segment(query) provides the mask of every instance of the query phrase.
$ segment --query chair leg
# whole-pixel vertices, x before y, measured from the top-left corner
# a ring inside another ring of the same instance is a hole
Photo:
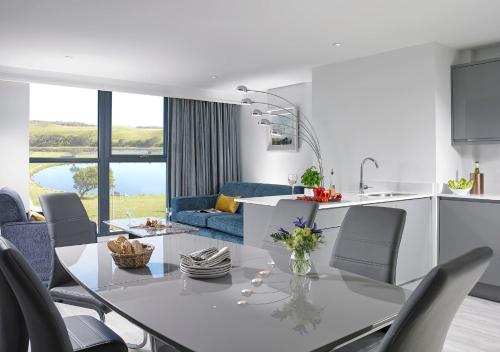
[[[126,344],[129,349],[139,349],[143,348],[146,344],[148,340],[148,335],[144,330],[143,333],[143,339],[139,344],[135,344],[127,343]],[[102,323],[105,323],[106,317],[105,318],[105,313],[99,310],[96,310]]]
[[[145,330],[144,332],[143,330],[143,340],[138,344],[134,344],[126,343],[127,347],[130,349],[139,349],[143,348],[146,344],[148,340],[148,335]],[[153,352],[153,349],[152,350]]]

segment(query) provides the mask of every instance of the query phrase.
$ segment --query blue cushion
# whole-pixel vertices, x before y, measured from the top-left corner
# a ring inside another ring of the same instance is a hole
[[[18,193],[10,188],[5,187],[0,190],[0,225],[11,222],[28,222],[26,211],[23,203]]]
[[[174,221],[194,226],[199,227],[207,227],[207,220],[211,217],[223,215],[224,214],[219,214],[203,213],[196,211],[181,211],[176,214]]]
[[[207,222],[207,227],[224,232],[243,237],[243,216],[239,214],[227,214],[209,218]]]

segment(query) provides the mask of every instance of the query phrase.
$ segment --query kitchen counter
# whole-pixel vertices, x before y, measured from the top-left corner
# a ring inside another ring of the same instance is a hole
[[[474,194],[464,195],[458,195],[450,193],[441,193],[438,197],[445,198],[455,198],[467,200],[472,200],[491,201],[500,202],[500,194],[486,194],[478,195]]]
[[[343,219],[351,206],[366,205],[403,209],[407,212],[405,226],[400,244],[396,275],[396,283],[402,284],[422,277],[433,267],[436,248],[436,243],[432,228],[434,194],[427,190],[409,189],[402,187],[392,192],[401,193],[393,196],[370,196],[370,194],[381,193],[390,187],[383,187],[362,196],[357,193],[343,192],[343,201],[331,203],[320,203],[315,221],[318,227],[323,230],[323,245],[311,254],[312,261],[328,266],[332,253]],[[268,235],[277,229],[270,228],[274,209],[280,199],[295,199],[300,195],[288,195],[247,198],[241,198],[236,201],[243,203],[244,244],[258,247],[275,246]],[[284,227],[291,224],[283,224]]]
[[[433,197],[433,194],[429,193],[414,193],[416,194],[405,193],[400,195],[390,196],[370,196],[371,192],[364,195],[360,195],[357,193],[343,193],[343,197],[341,201],[337,202],[324,203],[320,203],[319,208],[320,210],[325,209],[347,207],[359,205],[365,205],[408,200]],[[294,199],[301,195],[282,195],[278,196],[255,197],[251,198],[241,198],[236,200],[237,202],[258,205],[270,206],[274,207],[280,199]],[[383,192],[375,192],[378,193],[385,193]]]

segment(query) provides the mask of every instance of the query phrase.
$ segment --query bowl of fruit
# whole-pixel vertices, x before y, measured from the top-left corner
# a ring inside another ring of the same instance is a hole
[[[464,178],[459,179],[461,180],[449,180],[448,182],[448,186],[452,193],[464,196],[464,195],[468,195],[473,186],[473,180],[467,180]]]

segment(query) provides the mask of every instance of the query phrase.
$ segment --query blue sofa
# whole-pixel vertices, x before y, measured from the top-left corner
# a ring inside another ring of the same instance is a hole
[[[199,210],[214,208],[217,200],[218,194],[213,195],[180,197],[173,197],[171,203],[173,221],[198,227],[200,230],[198,234],[204,236],[239,243],[243,243],[243,209],[244,205],[240,204],[238,210],[235,214],[227,213],[222,213],[212,214],[199,212]],[[243,198],[269,196],[291,194],[291,187],[285,185],[239,182],[231,182],[223,185],[220,191],[222,194],[230,196],[240,196]],[[295,186],[295,193],[303,193],[303,187]]]
[[[50,279],[50,275],[52,262],[52,253],[50,240],[46,222],[30,222],[23,203],[18,193],[11,189],[5,187],[0,190],[0,235],[12,242],[17,248],[26,258],[41,280],[46,282]]]

